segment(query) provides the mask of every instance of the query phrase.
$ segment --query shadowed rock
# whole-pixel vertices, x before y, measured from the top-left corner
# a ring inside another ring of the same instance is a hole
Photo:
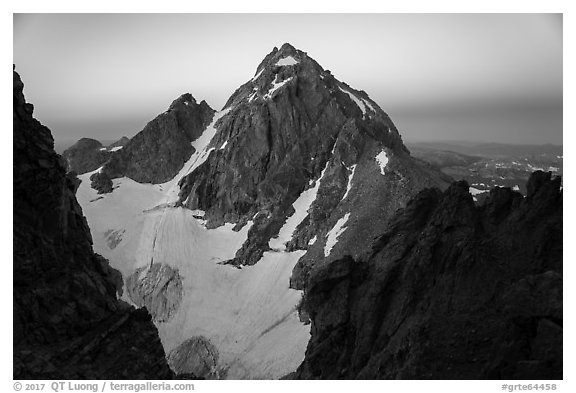
[[[113,182],[104,172],[98,172],[91,175],[89,179],[91,180],[91,187],[96,190],[98,194],[103,194],[112,192],[113,188]]]
[[[562,195],[559,178],[551,179],[550,173],[535,172],[530,179],[527,198],[509,189],[494,189],[481,207],[474,204],[466,182],[457,182],[443,193],[435,189],[423,190],[392,218],[386,230],[374,240],[371,250],[358,258],[344,257],[314,271],[306,281],[303,305],[312,322],[312,334],[303,363],[292,377],[330,379],[562,379]]]
[[[144,129],[137,134],[112,156],[103,169],[103,173],[112,179],[125,176],[141,183],[162,183],[172,179],[194,152],[191,142],[198,138],[212,119],[214,112],[205,101],[199,103],[188,93],[183,95],[173,102],[167,111],[161,114],[147,124]]]
[[[108,261],[93,252],[90,232],[74,193],[77,186],[72,176],[66,177],[65,161],[53,151],[53,139],[49,130],[32,117],[33,106],[26,103],[23,93],[23,84],[18,74],[13,72],[13,135],[14,151],[13,246],[13,378],[19,379],[171,379],[173,375],[166,362],[164,352],[156,328],[146,310],[137,310],[116,298],[122,287],[121,274],[109,266]]]
[[[88,138],[83,138],[67,149],[62,153],[62,157],[66,160],[66,167],[68,172],[73,171],[80,175],[97,169],[103,165],[111,156],[112,152],[108,151],[99,141]]]

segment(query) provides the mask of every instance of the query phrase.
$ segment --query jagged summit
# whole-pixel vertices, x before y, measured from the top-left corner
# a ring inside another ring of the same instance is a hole
[[[214,114],[214,110],[204,101],[197,103],[196,99],[189,93],[185,93],[171,103],[169,108],[147,124],[143,130],[136,135],[104,165],[100,176],[111,179],[125,176],[142,183],[162,183],[172,179],[179,171],[195,150],[191,143],[200,136],[210,122]]]
[[[306,248],[320,227],[327,232],[334,223],[327,215],[328,210],[347,205],[357,191],[351,188],[349,177],[354,176],[357,165],[360,177],[362,163],[367,161],[369,170],[383,175],[398,163],[397,180],[419,179],[402,192],[398,202],[425,184],[443,186],[442,175],[411,172],[418,166],[413,163],[396,127],[386,113],[364,92],[359,91],[338,80],[304,52],[286,43],[280,49],[274,48],[259,65],[256,75],[236,90],[225,105],[224,114],[217,125],[218,129],[210,144],[210,153],[205,162],[180,181],[180,204],[193,210],[206,211],[207,227],[217,227],[226,222],[236,223],[240,228],[251,220],[255,220],[247,241],[232,264],[254,264],[259,260],[263,252],[271,248],[268,243],[271,237],[276,237],[299,195],[304,191],[313,189],[318,180],[332,184],[326,188],[319,186],[318,192],[332,194],[327,198],[318,198],[318,206],[310,206],[310,210],[318,209],[323,211],[317,215],[312,213],[301,229],[302,238],[294,240],[290,246],[299,249]],[[381,179],[376,177],[367,183],[379,183]]]
[[[274,47],[272,51],[267,55],[266,55],[262,61],[258,66],[256,72],[260,71],[264,67],[273,65],[280,59],[285,58],[290,56],[294,58],[299,61],[313,60],[307,56],[307,53],[295,48],[295,47],[288,43],[284,43],[280,49]]]
[[[189,93],[184,93],[179,97],[175,100],[172,103],[168,109],[172,109],[176,106],[181,104],[184,105],[196,105],[197,103],[195,98]]]
[[[193,107],[198,106],[203,109],[210,108],[208,104],[205,100],[202,100],[198,103],[197,101],[191,93],[185,93],[172,102],[168,110],[178,109],[177,108],[182,105]]]
[[[303,101],[311,115],[315,114],[317,108],[325,101],[332,101],[342,109],[347,117],[353,117],[361,121],[381,123],[383,132],[395,134],[397,141],[393,144],[405,149],[402,145],[398,131],[386,113],[363,91],[356,90],[347,84],[338,80],[305,52],[295,48],[286,42],[280,49],[274,48],[257,67],[255,75],[232,95],[223,108],[228,109],[233,109],[243,105],[259,106],[282,102],[284,96],[289,95],[293,98],[297,97]]]
[[[283,44],[280,49],[280,52],[286,52],[290,54],[290,53],[298,51],[295,47],[290,44],[290,43],[287,42]]]
[[[336,79],[306,53],[286,44],[266,55],[255,73],[231,96],[223,110],[197,119],[209,120],[187,137],[180,116],[203,107],[183,96],[130,141],[102,171],[120,178],[101,184],[113,193],[99,197],[84,180],[79,189],[90,223],[94,223],[95,243],[130,278],[134,304],[141,304],[137,293],[154,293],[143,301],[157,311],[168,305],[166,316],[170,321],[159,325],[166,351],[176,354],[187,351],[189,341],[204,342],[203,335],[218,349],[217,369],[231,377],[278,377],[294,370],[302,359],[309,334],[306,318],[294,312],[308,277],[317,266],[328,264],[347,254],[356,257],[368,247],[374,235],[382,231],[393,213],[424,187],[447,187],[445,175],[411,158],[392,120],[368,95]],[[181,276],[182,284],[157,288],[150,287],[173,279]],[[142,184],[145,175],[157,185]],[[204,360],[212,364],[216,356]],[[119,164],[114,174],[113,161]]]

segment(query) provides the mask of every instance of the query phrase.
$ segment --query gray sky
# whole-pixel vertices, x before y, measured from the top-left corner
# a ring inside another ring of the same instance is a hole
[[[131,137],[182,93],[189,92],[199,101],[205,99],[214,109],[220,109],[235,89],[254,75],[257,66],[267,53],[287,42],[306,52],[339,79],[360,90],[365,90],[391,117],[406,140],[464,140],[515,143],[562,143],[562,16],[546,14],[40,14],[27,14],[14,16],[14,63],[24,82],[26,99],[35,105],[35,116],[50,128],[57,141],[87,136],[99,139],[114,139],[124,135]]]

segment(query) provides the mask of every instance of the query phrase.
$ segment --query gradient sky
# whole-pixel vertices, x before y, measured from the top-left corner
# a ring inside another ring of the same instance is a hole
[[[365,90],[392,118],[405,140],[460,140],[531,144],[562,143],[562,16],[550,14],[16,14],[14,18],[14,63],[25,84],[25,96],[35,107],[35,116],[50,128],[57,142],[87,136],[99,139],[116,139],[123,135],[132,137],[182,93],[189,92],[199,101],[205,99],[214,109],[221,109],[234,90],[253,76],[259,63],[273,48],[287,42],[306,52],[337,78],[360,90]]]

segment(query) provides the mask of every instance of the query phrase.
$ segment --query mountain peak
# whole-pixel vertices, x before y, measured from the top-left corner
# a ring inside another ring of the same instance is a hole
[[[284,43],[280,48],[278,51],[279,54],[284,55],[297,55],[305,52],[300,51],[289,43]]]
[[[189,105],[196,105],[197,103],[195,98],[189,93],[184,93],[179,97],[175,100],[174,100],[170,106],[170,109],[172,109],[176,106],[180,104]]]

